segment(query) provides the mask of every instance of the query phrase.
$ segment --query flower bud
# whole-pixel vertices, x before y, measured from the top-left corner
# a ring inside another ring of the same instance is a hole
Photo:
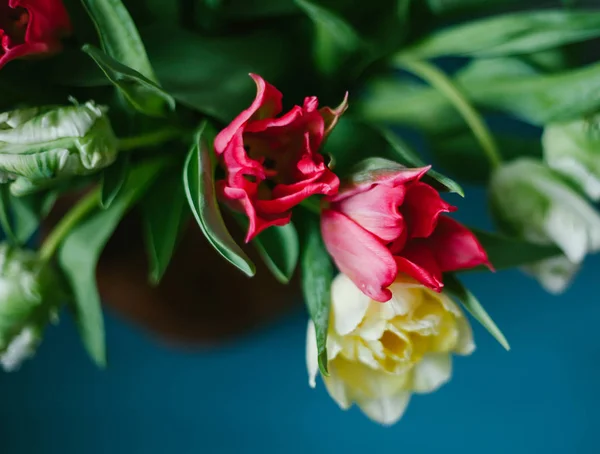
[[[526,270],[535,276],[544,288],[551,293],[560,293],[566,288],[586,254],[600,250],[600,217],[581,195],[570,186],[555,172],[539,161],[527,158],[522,158],[502,166],[492,176],[489,187],[492,210],[499,227],[510,234],[538,244],[555,245],[562,250],[565,256],[529,265]]]
[[[118,141],[113,132],[106,114],[106,108],[97,106],[91,101],[83,105],[59,107],[45,107],[22,109],[0,114],[0,172],[5,177],[16,180],[11,186],[11,191],[16,195],[20,195],[51,180],[76,175],[84,175],[92,173],[113,163],[117,157]]]
[[[460,309],[446,294],[436,292],[405,275],[400,275],[389,288],[393,299],[383,304],[368,297],[345,274],[340,274],[333,280],[331,295],[332,301],[327,343],[329,377],[322,377],[329,393],[342,409],[347,409],[355,402],[367,416],[382,424],[389,425],[399,420],[404,412],[413,393],[428,393],[436,390],[451,378],[452,353],[464,355],[470,354],[475,348],[469,323]],[[318,369],[317,349],[314,325],[310,321],[307,336],[307,365],[309,373],[309,384],[314,387]]]
[[[578,186],[594,201],[600,200],[600,115],[587,119],[582,119],[566,123],[552,124],[545,128],[542,140],[545,160],[550,167],[564,175],[574,184]]]
[[[32,355],[41,338],[43,327],[51,320],[55,318],[60,302],[60,292],[56,277],[52,268],[40,262],[35,253],[31,251],[17,249],[5,244],[0,244],[0,362],[6,370],[15,370],[23,360]]]

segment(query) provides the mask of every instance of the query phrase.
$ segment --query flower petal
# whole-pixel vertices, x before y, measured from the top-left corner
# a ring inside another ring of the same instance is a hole
[[[388,301],[392,297],[391,292],[386,288],[395,280],[397,268],[396,264],[390,252],[375,236],[363,229],[345,215],[332,210],[324,210],[321,219],[321,231],[327,249],[340,271],[348,276],[360,290],[373,299],[382,302]]]
[[[243,111],[224,129],[217,135],[214,141],[214,148],[217,155],[222,154],[228,144],[236,133],[251,119],[258,120],[269,117],[273,117],[281,112],[282,108],[281,102],[282,100],[282,94],[273,86],[268,83],[261,77],[255,74],[250,74],[257,86],[257,93],[253,102],[249,108]]]
[[[324,121],[325,127],[324,131],[324,135],[327,136],[333,130],[336,125],[338,121],[340,116],[345,112],[348,107],[348,97],[350,93],[346,92],[344,98],[339,106],[333,109],[329,107],[324,107],[319,111]],[[305,105],[306,107],[306,100]]]
[[[331,202],[338,202],[359,193],[367,191],[376,185],[383,185],[390,188],[407,184],[414,181],[418,181],[432,166],[428,166],[420,168],[406,168],[396,163],[396,167],[392,169],[380,169],[371,171],[368,179],[357,181],[349,181],[342,187],[338,195],[327,199]]]
[[[393,187],[389,187],[384,185],[376,185],[371,188],[363,192],[342,200],[331,207],[344,214],[366,230],[372,233],[385,242],[392,242],[401,236],[405,228],[405,221],[398,209],[403,203],[406,190],[405,186],[401,185]]]
[[[430,236],[436,227],[438,219],[441,213],[455,211],[457,208],[445,202],[440,196],[439,192],[429,185],[420,181],[411,184],[406,191],[406,196],[401,209],[408,225],[411,238],[425,238]]]
[[[415,393],[427,393],[435,391],[444,384],[451,378],[452,370],[452,364],[451,355],[447,353],[428,353],[415,366],[413,370],[413,379],[412,388]]]
[[[394,256],[397,266],[398,273],[404,273],[415,279],[422,284],[436,291],[440,291],[443,287],[442,274],[437,262],[432,252],[421,242],[414,241],[402,251],[402,256]]]
[[[424,241],[433,253],[438,264],[439,268],[442,272],[471,268],[481,265],[485,265],[492,269],[491,264],[488,259],[487,254],[473,233],[467,228],[461,224],[446,216],[441,216],[438,221],[437,227],[431,236]]]
[[[306,346],[306,362],[309,378],[309,384],[311,388],[316,388],[316,377],[319,371],[318,360],[318,353],[316,339],[316,333],[313,321],[309,321],[307,329]]]
[[[363,319],[370,303],[369,297],[362,293],[349,277],[341,273],[334,278],[331,288],[331,306],[333,325],[336,333],[342,336],[349,334],[358,326]]]
[[[365,414],[371,419],[383,425],[388,426],[395,424],[403,415],[407,407],[410,400],[411,394],[410,392],[401,392],[397,394],[389,397],[374,399],[363,399],[357,402],[358,405]]]

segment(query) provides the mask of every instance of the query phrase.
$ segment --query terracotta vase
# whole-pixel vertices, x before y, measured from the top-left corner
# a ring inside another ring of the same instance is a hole
[[[249,278],[236,269],[218,254],[206,240],[195,222],[189,222],[165,275],[158,286],[151,286],[148,282],[148,266],[139,216],[134,211],[123,220],[106,246],[99,262],[97,270],[98,287],[104,304],[128,319],[143,326],[167,342],[184,346],[203,345],[226,340],[263,326],[301,303],[300,293],[295,281],[286,286],[277,282],[251,247],[245,247],[246,251],[257,266],[256,277]],[[45,231],[59,219],[73,203],[73,199],[61,199],[49,217]],[[237,226],[229,225],[233,235],[240,245],[242,235]]]

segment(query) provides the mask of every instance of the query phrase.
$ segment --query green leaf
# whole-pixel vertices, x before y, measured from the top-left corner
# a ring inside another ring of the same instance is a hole
[[[100,204],[103,209],[107,209],[117,196],[122,188],[126,180],[129,167],[129,162],[128,155],[119,159],[112,165],[107,168],[103,171],[101,182],[102,187]]]
[[[547,10],[543,11],[533,10],[483,18],[454,26],[434,33],[402,51],[399,55],[425,59],[451,55],[481,57],[489,57],[531,53],[600,36],[600,12],[594,11]]]
[[[475,234],[486,251],[493,266],[497,270],[519,267],[563,254],[559,248],[553,245],[541,245],[532,243],[521,239],[509,237],[495,233],[487,232],[476,229],[471,229]]]
[[[90,56],[95,61],[105,74],[108,79],[114,84],[134,108],[138,111],[149,116],[158,117],[165,116],[169,111],[173,111],[175,107],[175,100],[152,81],[148,79],[138,72],[122,64],[117,61],[93,46],[88,44],[83,46],[82,50]]]
[[[501,344],[506,350],[510,350],[509,344],[505,337],[474,295],[452,274],[444,275],[445,288],[444,292],[449,293],[457,298],[469,313]]]
[[[416,153],[393,132],[385,128],[381,128],[381,132],[392,148],[397,154],[400,161],[410,167],[423,167],[426,165]],[[427,172],[427,176],[431,178],[449,192],[457,193],[462,197],[464,197],[464,192],[461,186],[456,182],[450,178],[432,170]]]
[[[104,50],[111,58],[141,74],[149,81],[157,83],[156,77],[146,53],[144,46],[137,29],[130,15],[121,0],[81,0],[95,24]]]
[[[297,265],[299,256],[299,244],[298,235],[294,226],[291,222],[283,226],[273,226],[266,229],[253,239],[252,243],[256,248],[264,262],[277,280],[284,284],[288,283],[293,275]],[[239,215],[234,216],[246,230],[248,226],[247,218]]]
[[[206,121],[204,121],[198,131],[195,142],[188,154],[184,168],[183,177],[184,187],[189,205],[204,235],[215,249],[227,260],[247,275],[252,277],[255,273],[255,267],[253,263],[236,243],[229,233],[221,215],[216,196],[214,180],[214,167],[211,157],[213,152],[212,145],[214,138],[214,132],[210,130]]]
[[[567,121],[588,115],[600,109],[600,63],[555,74],[538,74],[530,65],[516,58],[498,58],[492,59],[476,60],[460,71],[454,79],[457,86],[475,105],[481,108],[509,113],[527,122],[541,126],[551,122]],[[368,94],[357,107],[363,117],[370,121],[384,122],[412,126],[430,134],[442,134],[464,129],[464,121],[454,113],[452,105],[435,89],[422,87],[389,78],[372,80],[368,88]]]
[[[315,326],[318,354],[318,362],[320,370],[323,375],[328,376],[327,363],[327,336],[329,324],[329,317],[331,302],[331,285],[334,275],[333,265],[322,241],[318,220],[316,218],[309,221],[303,248],[301,263],[302,285],[304,297],[311,319]]]
[[[99,294],[96,285],[95,273],[97,262],[105,245],[125,213],[142,195],[159,173],[164,165],[164,159],[145,162],[131,170],[124,186],[112,204],[106,209],[97,212],[73,228],[63,242],[58,253],[58,260],[71,286],[75,297],[74,306],[75,316],[84,345],[92,358],[102,368],[106,363],[105,341],[103,320]],[[91,195],[100,203],[100,189]]]
[[[437,15],[441,15],[456,12],[472,12],[512,5],[520,2],[523,0],[484,0],[486,1],[478,0],[425,0],[431,12]]]
[[[15,245],[19,243],[11,222],[11,215],[10,211],[11,205],[11,198],[9,185],[4,183],[5,184],[0,184],[0,226],[4,234],[11,244]]]
[[[10,202],[13,222],[13,229],[17,239],[18,244],[22,245],[26,243],[39,227],[40,222],[51,210],[58,196],[59,192],[54,190],[41,193],[37,193],[32,195],[20,197],[12,197]]]
[[[350,24],[333,12],[315,2],[306,0],[295,0],[295,2],[307,15],[314,22],[314,49],[315,61],[321,72],[329,76],[333,75],[343,67],[352,55],[359,51],[364,44],[359,36]]]
[[[144,223],[145,239],[150,264],[150,282],[157,285],[163,277],[175,250],[178,238],[190,214],[186,204],[186,198],[180,175],[174,175],[163,179],[154,185],[147,194],[142,204],[142,211]]]
[[[275,30],[255,27],[248,31],[225,36],[213,37],[202,36],[180,28],[165,28],[161,23],[160,26],[141,29],[156,72],[163,86],[179,103],[228,123],[252,102],[256,92],[256,88],[248,73],[252,72],[260,75],[277,86],[285,74],[307,68],[302,53],[303,49],[297,46],[296,36],[292,30],[285,34],[279,33]],[[286,97],[291,96],[286,89]]]

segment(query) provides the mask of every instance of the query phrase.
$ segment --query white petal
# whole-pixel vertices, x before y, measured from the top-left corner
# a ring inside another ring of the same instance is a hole
[[[318,364],[318,353],[316,339],[316,334],[314,325],[312,321],[309,321],[308,325],[306,343],[306,362],[309,378],[309,383],[310,387],[315,388],[316,384],[316,377],[318,373],[319,369]]]
[[[586,226],[582,219],[576,217],[571,211],[569,207],[556,204],[550,209],[546,218],[544,227],[547,234],[560,248],[571,261],[575,263],[580,263],[585,256],[588,249],[588,239]]]
[[[459,316],[456,320],[457,326],[459,332],[459,336],[457,342],[454,352],[460,355],[469,355],[474,352],[476,347],[475,345],[472,331],[471,326],[467,318],[463,316]]]
[[[428,393],[436,390],[450,379],[452,370],[451,359],[451,354],[426,354],[421,361],[414,366],[413,373],[413,391],[419,393]]]
[[[535,277],[546,291],[553,294],[559,294],[565,291],[571,282],[574,276],[580,268],[580,266],[571,262],[567,257],[562,256],[548,259],[541,261],[523,268],[525,272]]]
[[[405,411],[409,402],[411,393],[407,392],[402,392],[393,396],[377,399],[368,399],[357,402],[357,404],[368,417],[377,422],[384,425],[391,425],[395,423],[401,418]]]
[[[10,372],[18,370],[23,362],[34,355],[37,347],[40,341],[40,336],[36,329],[29,327],[25,327],[10,343],[4,353],[0,354],[0,363],[6,372]]]
[[[362,320],[370,304],[370,298],[363,294],[357,286],[344,274],[339,273],[333,281],[332,286],[332,313],[335,331],[341,335],[346,335],[353,331],[359,324]]]

